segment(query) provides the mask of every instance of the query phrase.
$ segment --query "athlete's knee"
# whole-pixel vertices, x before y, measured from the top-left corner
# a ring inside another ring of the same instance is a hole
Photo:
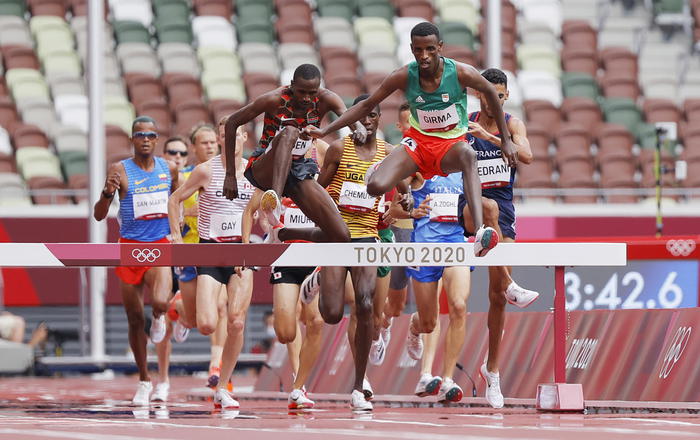
[[[490,226],[498,225],[499,212],[499,208],[497,202],[491,199],[486,198],[482,198],[484,224],[485,223]]]
[[[205,336],[213,334],[216,330],[216,325],[213,323],[208,322],[204,321],[206,322],[197,323],[199,324],[197,328],[200,333]]]
[[[296,325],[291,325],[289,326],[285,326],[275,329],[277,338],[280,343],[285,344],[291,343],[295,340],[296,336]]]
[[[323,318],[319,315],[317,315],[305,322],[306,331],[307,335],[314,334],[320,334],[323,328],[324,322]]]
[[[489,301],[490,307],[505,308],[506,302],[505,294],[504,290],[498,289],[499,288],[489,287]]]
[[[373,302],[370,294],[367,293],[360,295],[360,298],[356,298],[355,303],[355,310],[356,316],[360,319],[372,319],[373,309]]]
[[[437,324],[437,317],[435,314],[425,315],[419,315],[419,324],[421,333],[431,333],[435,328]]]
[[[463,161],[468,164],[472,164],[476,162],[477,158],[476,152],[473,148],[466,147],[461,150],[461,156]]]
[[[351,235],[349,230],[343,222],[343,227],[338,228],[332,232],[331,242],[339,242],[337,243],[350,242],[351,240]]]
[[[141,311],[126,311],[128,325],[130,329],[135,329],[142,332],[145,327],[145,317]]]
[[[344,306],[342,302],[335,304],[330,301],[324,301],[322,296],[319,305],[319,309],[324,322],[333,325],[339,323],[342,319],[344,310]]]
[[[466,316],[466,311],[467,309],[466,302],[462,301],[457,302],[449,302],[449,314],[450,320],[460,319],[464,319]]]
[[[299,136],[300,132],[296,127],[289,126],[285,126],[285,127],[281,129],[278,135],[280,142],[295,142]]]
[[[234,333],[239,333],[245,330],[245,325],[246,315],[243,313],[237,313],[229,316],[227,325],[227,329],[229,334]]]

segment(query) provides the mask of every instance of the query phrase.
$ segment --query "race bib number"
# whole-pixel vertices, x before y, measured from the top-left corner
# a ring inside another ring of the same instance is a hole
[[[242,213],[235,214],[212,214],[210,220],[210,239],[211,239],[217,242],[226,242],[239,241],[241,237]]]
[[[413,138],[409,137],[405,137],[401,140],[400,144],[405,146],[407,148],[412,151],[415,151],[417,147],[417,143]]]
[[[431,193],[430,208],[431,208],[430,215],[430,221],[439,222],[450,222],[454,223],[458,221],[458,194],[448,193]]]
[[[502,187],[510,185],[511,173],[510,167],[500,158],[492,158],[494,159],[480,160],[478,161],[477,165],[479,177],[483,188],[487,188]]]
[[[437,132],[448,131],[455,127],[459,122],[459,117],[455,103],[451,105],[444,109],[440,110],[433,110],[425,111],[418,109],[416,111],[420,128],[425,131],[435,131]]]
[[[140,220],[147,220],[163,218],[168,216],[168,211],[167,207],[168,199],[168,191],[157,191],[157,192],[133,194],[133,204],[134,218]]]
[[[315,227],[315,223],[305,215],[301,209],[297,208],[287,207],[283,215],[282,221],[286,228],[311,228]]]
[[[353,182],[344,181],[342,186],[339,199],[339,206],[348,210],[360,212],[369,212],[373,209],[376,199],[368,194],[365,185]]]
[[[298,137],[292,150],[292,156],[301,156],[305,155],[308,150],[312,147],[312,139],[305,140]]]

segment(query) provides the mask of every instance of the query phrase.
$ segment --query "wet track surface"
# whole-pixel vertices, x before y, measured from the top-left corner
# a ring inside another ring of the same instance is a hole
[[[519,408],[496,410],[490,408],[426,407],[390,407],[378,403],[372,413],[354,413],[342,402],[318,402],[317,409],[295,413],[288,412],[285,400],[255,400],[254,394],[241,394],[241,410],[214,410],[212,402],[189,397],[195,389],[202,393],[200,381],[190,378],[172,378],[171,397],[167,405],[153,403],[148,407],[133,407],[129,401],[135,385],[135,378],[125,378],[103,381],[83,377],[64,379],[17,378],[0,380],[0,439],[23,439],[56,438],[109,440],[144,439],[216,439],[220,438],[273,439],[282,435],[286,439],[309,439],[394,438],[437,440],[460,439],[591,439],[700,439],[700,415],[653,412],[646,414],[554,414]]]

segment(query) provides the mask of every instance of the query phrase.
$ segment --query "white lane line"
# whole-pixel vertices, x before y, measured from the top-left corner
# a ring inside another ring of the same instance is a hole
[[[87,433],[71,431],[59,431],[39,429],[24,429],[0,428],[0,434],[16,434],[21,436],[17,438],[26,438],[26,436],[39,436],[49,438],[63,438],[81,440],[142,440],[151,437],[138,437],[122,435],[108,434]],[[159,437],[158,440],[181,440],[179,439],[172,439]]]
[[[687,422],[674,420],[655,419],[641,418],[618,418],[614,419],[603,419],[606,420],[614,420],[640,422],[644,422],[662,424],[684,426],[691,426],[700,428],[700,418],[698,423]]]

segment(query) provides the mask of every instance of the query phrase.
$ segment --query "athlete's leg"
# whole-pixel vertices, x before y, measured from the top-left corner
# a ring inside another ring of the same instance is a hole
[[[215,368],[216,369],[220,368],[223,349],[227,336],[227,302],[228,296],[226,286],[220,285],[217,301],[217,311],[218,319],[214,333],[210,334],[211,353],[209,369]]]
[[[398,182],[412,175],[418,171],[418,167],[412,158],[405,150],[405,146],[399,145],[386,157],[371,175],[367,183],[367,190],[368,194],[378,197],[394,188]]]
[[[350,307],[350,312],[346,334],[353,359],[355,358],[355,346],[354,342],[356,333],[357,323],[357,319],[355,305],[355,292],[352,283],[352,279],[349,272],[348,273],[345,280],[344,291],[344,302]]]
[[[168,301],[172,291],[172,273],[170,267],[153,267],[144,274],[144,281],[151,291],[153,313],[154,319],[162,314],[162,311],[167,311]],[[158,361],[159,383],[169,382],[169,358],[171,350],[171,343],[170,338],[172,331],[172,326],[168,325],[165,337],[160,343],[156,344],[156,350]]]
[[[305,383],[318,357],[321,347],[323,325],[323,321],[318,306],[318,295],[311,303],[302,307],[302,319],[305,325],[306,330],[301,348],[299,359],[299,366],[296,378],[294,384],[294,389],[300,389]]]
[[[204,335],[210,335],[216,331],[218,320],[218,310],[217,306],[219,293],[221,288],[221,283],[209,275],[198,275],[197,279],[196,296],[196,321],[199,332]]]
[[[128,336],[129,342],[139,374],[139,381],[150,381],[147,363],[147,336],[144,330],[145,326],[142,285],[137,286],[120,281],[121,287],[122,300],[127,317],[128,325]]]
[[[247,269],[243,269],[240,277],[236,274],[231,276],[227,285],[228,297],[228,322],[227,337],[222,358],[221,376],[217,388],[225,388],[231,377],[244,342],[244,338],[245,322],[252,295],[253,285],[253,270]]]
[[[418,312],[412,315],[411,321],[409,329],[413,334],[426,333],[431,333],[435,327],[437,322],[439,306],[438,297],[438,281],[430,282],[421,282],[413,279],[413,287],[417,311]]]
[[[290,344],[297,338],[297,306],[299,294],[299,285],[290,283],[273,284],[273,307],[274,327],[277,338],[281,344]]]
[[[384,310],[386,303],[388,293],[390,277],[390,272],[383,277],[377,277],[373,301],[374,332],[373,333],[372,339],[375,340],[379,337],[379,332],[385,323]]]
[[[189,281],[180,281],[179,283],[182,300],[182,309],[178,309],[180,316],[180,322],[185,326],[189,328],[193,328],[197,326],[196,319],[196,287],[197,283],[196,278]]]
[[[487,370],[493,373],[497,373],[499,363],[500,347],[505,319],[505,309],[507,301],[505,295],[505,290],[503,273],[507,275],[508,280],[511,280],[509,267],[498,266],[500,267],[489,267],[489,306],[488,317],[489,341],[489,349],[487,363]],[[503,237],[503,242],[513,242],[516,241],[508,237]]]
[[[373,327],[372,314],[373,298],[376,279],[376,267],[352,267],[350,271],[351,276],[355,293],[355,314],[357,318],[357,325],[354,343],[355,347],[355,354],[354,358],[355,366],[355,380],[353,389],[362,392],[368,357],[372,339]]]
[[[479,201],[481,200],[481,184],[478,174],[476,153],[464,140],[456,143],[446,152],[441,161],[440,165],[444,173],[463,172],[464,194],[467,200],[467,204],[477,229],[483,224],[482,205]]]
[[[169,374],[170,356],[172,348],[171,336],[172,334],[172,323],[168,321],[166,324],[167,328],[166,334],[164,338],[160,343],[156,344],[156,350],[158,366],[158,383],[164,383],[169,382]]]
[[[337,324],[342,319],[344,310],[344,299],[343,288],[345,281],[347,272],[347,268],[343,267],[322,267],[320,274],[320,281],[319,306],[320,312],[325,322],[329,324]]]
[[[470,292],[470,271],[468,266],[457,266],[455,267],[448,267],[444,269],[443,277],[449,308],[449,324],[446,335],[444,364],[443,371],[443,379],[448,378],[453,378],[456,363],[464,345],[467,302]]]
[[[441,328],[440,320],[438,318],[432,332],[428,333],[424,333],[420,335],[423,341],[423,355],[421,358],[421,375],[426,374],[430,374],[432,377],[432,369],[436,352],[438,347]]]
[[[292,149],[299,135],[299,131],[296,127],[286,126],[274,137],[270,143],[269,150],[257,158],[251,166],[253,175],[258,184],[268,189],[273,189],[280,197],[283,192],[285,184],[291,168],[292,154]]]
[[[315,242],[350,242],[350,233],[337,208],[335,203],[326,190],[313,179],[306,179],[301,181],[290,190],[289,196],[300,209],[316,224],[318,228],[284,228],[279,233],[280,240],[303,240]]]

